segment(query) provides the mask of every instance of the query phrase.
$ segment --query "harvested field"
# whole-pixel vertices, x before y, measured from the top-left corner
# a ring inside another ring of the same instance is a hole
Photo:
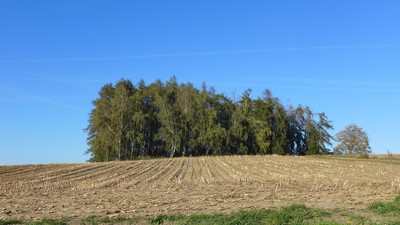
[[[82,218],[90,216],[149,216],[168,213],[227,212],[250,208],[266,208],[298,203],[308,206],[329,209],[339,208],[348,210],[364,208],[374,200],[393,200],[400,192],[400,162],[388,163],[380,161],[309,157],[257,156],[236,156],[232,157],[211,157],[160,159],[123,162],[10,166],[0,166],[0,218],[29,220],[39,218]]]

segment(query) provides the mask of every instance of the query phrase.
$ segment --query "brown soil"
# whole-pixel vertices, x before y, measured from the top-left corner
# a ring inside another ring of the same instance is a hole
[[[349,210],[364,208],[374,200],[391,201],[400,193],[400,164],[390,164],[368,160],[349,160],[308,157],[256,156],[234,157],[202,157],[146,160],[125,162],[7,166],[0,166],[0,218],[29,220],[43,218],[84,218],[90,216],[125,216],[151,216],[160,214],[175,213],[185,214],[236,211],[240,209],[274,207],[298,203],[308,206],[329,209],[339,208]]]

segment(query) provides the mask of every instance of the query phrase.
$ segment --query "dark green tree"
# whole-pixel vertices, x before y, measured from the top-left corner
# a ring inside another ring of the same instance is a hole
[[[290,141],[290,132],[289,134],[290,126],[289,121],[288,114],[286,110],[282,104],[280,103],[278,99],[274,99],[273,103],[274,109],[274,119],[272,123],[273,130],[273,134],[272,143],[273,141],[272,153],[275,154],[283,155],[292,154],[290,147],[291,146]]]
[[[247,89],[243,94],[241,99],[236,107],[236,109],[232,116],[232,122],[230,132],[232,142],[235,153],[240,154],[255,154],[254,149],[255,151],[255,144],[256,138],[254,132],[254,119],[253,102],[251,98],[250,99],[251,89]]]
[[[275,104],[275,100],[272,95],[269,89],[265,90],[262,98],[255,99],[253,103],[254,105],[254,114],[253,125],[256,143],[255,150],[256,148],[256,153],[267,154],[272,154],[273,140],[275,124],[274,108]]]
[[[91,155],[90,161],[104,161],[115,160],[117,151],[114,144],[114,134],[110,130],[111,101],[114,95],[114,87],[110,84],[105,84],[99,92],[99,97],[92,102],[95,108],[91,111],[89,119],[89,124],[86,130],[88,133],[88,140],[89,148],[86,153]]]

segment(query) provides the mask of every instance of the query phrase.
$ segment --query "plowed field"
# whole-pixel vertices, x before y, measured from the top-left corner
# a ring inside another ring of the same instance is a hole
[[[337,208],[352,209],[364,208],[374,200],[391,200],[400,193],[400,164],[392,164],[367,160],[351,160],[308,157],[257,156],[233,157],[202,157],[146,160],[125,162],[70,164],[27,165],[21,166],[0,166],[0,218],[13,218],[27,220],[46,217],[51,218],[82,218],[90,216],[149,216],[170,213],[226,212],[249,208],[266,208],[298,203],[313,207],[329,209]]]

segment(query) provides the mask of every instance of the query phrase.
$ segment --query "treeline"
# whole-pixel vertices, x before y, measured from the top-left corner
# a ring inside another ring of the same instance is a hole
[[[275,154],[284,155],[327,154],[330,150],[326,147],[331,145],[331,136],[328,131],[333,126],[324,113],[313,113],[309,107],[284,107],[277,98],[272,96],[270,90],[265,90],[262,96],[255,99],[250,98],[251,90],[246,90],[238,101],[230,100],[225,94],[217,93],[214,88],[207,88],[205,84],[199,90],[190,83],[178,83],[176,77],[172,77],[165,83],[159,80],[147,85],[142,80],[135,85],[130,80],[121,80],[114,85],[108,83],[102,87],[99,93],[99,97],[93,101],[94,108],[90,114],[89,124],[87,128],[89,149],[87,151],[91,156],[91,161],[131,160],[141,157],[159,157],[248,154]]]

